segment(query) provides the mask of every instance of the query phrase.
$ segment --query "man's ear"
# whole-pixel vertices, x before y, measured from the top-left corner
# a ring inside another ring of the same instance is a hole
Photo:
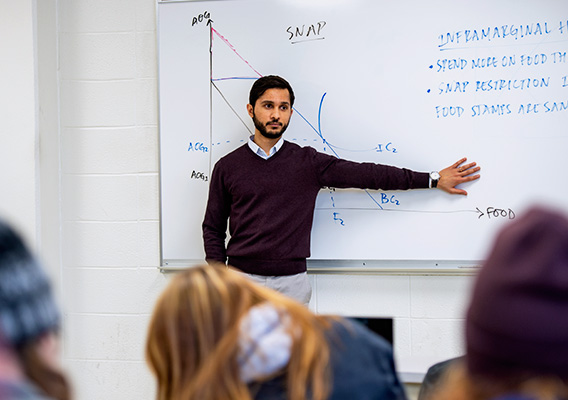
[[[254,114],[254,108],[251,104],[247,104],[247,111],[250,117],[253,118]]]

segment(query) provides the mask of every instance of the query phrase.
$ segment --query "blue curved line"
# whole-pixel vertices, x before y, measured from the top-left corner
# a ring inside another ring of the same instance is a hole
[[[321,98],[318,110],[318,133],[321,138],[325,141],[321,132],[321,114],[323,102],[327,92],[323,94]]]
[[[318,134],[322,140],[324,145],[328,145],[330,149],[335,155],[338,158],[340,158],[336,151],[334,149],[330,144],[324,137],[321,131],[321,114],[323,106],[323,102],[325,97],[327,93],[324,93],[320,101],[318,112]]]
[[[340,158],[334,149],[336,149],[353,152],[364,152],[373,151],[377,149],[375,148],[368,150],[353,150],[339,147],[339,146],[334,145],[325,139],[321,131],[321,114],[323,106],[323,102],[325,97],[328,93],[324,93],[320,101],[320,103],[318,113],[318,131],[316,131],[322,140],[324,144],[329,146],[331,151],[339,158]]]

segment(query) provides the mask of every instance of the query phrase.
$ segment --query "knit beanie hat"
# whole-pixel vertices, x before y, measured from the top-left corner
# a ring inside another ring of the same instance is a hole
[[[37,261],[28,250],[18,235],[7,225],[0,220],[0,334],[11,346],[18,347],[32,341],[47,332],[56,330],[59,324],[59,313],[52,295],[49,281]]]
[[[568,380],[568,218],[557,211],[534,206],[521,217],[513,221],[499,232],[493,247],[476,280],[466,320],[467,366],[470,374],[490,376],[523,373],[535,375],[556,375]]]

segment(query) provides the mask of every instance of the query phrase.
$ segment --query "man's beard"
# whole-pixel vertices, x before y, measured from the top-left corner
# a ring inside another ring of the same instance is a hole
[[[276,139],[280,138],[287,128],[288,124],[282,124],[280,131],[276,132],[269,132],[266,127],[266,125],[264,125],[258,120],[254,114],[253,115],[253,122],[255,126],[255,127],[261,134],[263,136],[269,139]]]

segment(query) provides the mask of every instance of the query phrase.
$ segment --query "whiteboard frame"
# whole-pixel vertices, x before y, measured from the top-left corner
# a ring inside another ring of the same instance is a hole
[[[419,274],[438,273],[449,273],[462,274],[465,270],[469,275],[482,261],[471,261],[449,260],[438,261],[432,260],[350,260],[346,259],[338,260],[330,260],[308,259],[308,269],[313,273],[392,273],[396,274],[403,273],[415,273]],[[183,268],[204,262],[204,260],[191,259],[185,260],[164,258],[162,206],[162,169],[160,168],[159,180],[160,186],[160,269],[166,270]],[[208,2],[214,0],[157,0],[156,5],[157,29],[157,35],[160,35],[159,16],[159,9],[160,5],[171,3],[193,3]],[[162,162],[162,152],[160,147],[159,156],[160,167]],[[158,61],[158,75],[160,70],[160,65]],[[159,128],[161,127],[160,119],[158,120]],[[158,88],[161,82],[158,78]],[[160,40],[156,40],[159,47]],[[159,109],[162,103],[159,102]]]

